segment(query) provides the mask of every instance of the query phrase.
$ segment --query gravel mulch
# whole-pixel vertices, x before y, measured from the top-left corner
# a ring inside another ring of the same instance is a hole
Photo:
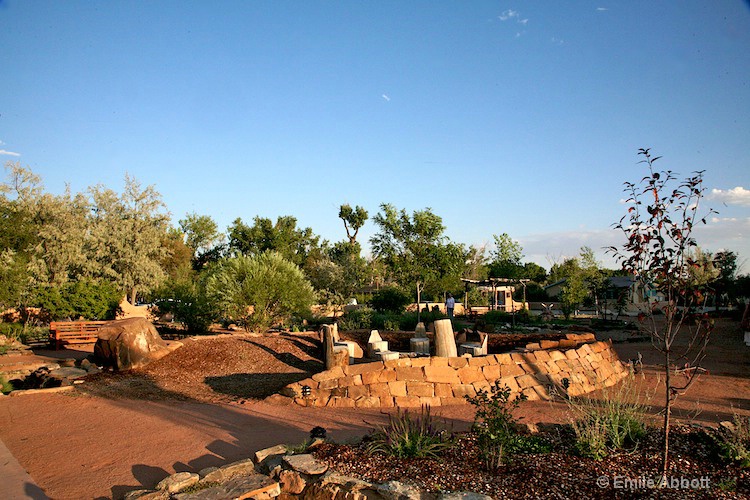
[[[323,370],[319,341],[315,333],[296,333],[289,334],[239,335],[196,340],[190,339],[183,340],[184,345],[169,355],[140,369],[124,373],[103,373],[88,378],[86,383],[80,387],[82,391],[102,397],[153,400],[188,400],[211,403],[241,402],[245,400],[262,399],[276,393],[288,384],[299,381]]]
[[[554,499],[625,498],[750,498],[750,470],[722,463],[706,431],[688,427],[678,427],[672,430],[671,448],[672,452],[670,477],[674,487],[656,490],[648,483],[659,477],[661,432],[652,428],[636,450],[619,451],[600,461],[577,456],[571,452],[572,437],[563,430],[543,434],[553,445],[553,453],[518,455],[510,463],[493,472],[486,471],[483,467],[475,441],[471,434],[461,434],[455,445],[439,459],[401,459],[380,455],[369,455],[361,446],[327,444],[316,449],[315,455],[342,473],[375,482],[393,480],[416,485],[428,492],[471,491],[488,495],[494,498],[550,498]]]

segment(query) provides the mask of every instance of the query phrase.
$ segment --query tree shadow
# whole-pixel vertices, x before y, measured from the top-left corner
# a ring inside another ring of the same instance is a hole
[[[261,349],[283,363],[287,365],[309,374],[320,372],[324,369],[324,365],[320,359],[303,360],[293,354],[285,352],[278,352],[266,346],[254,341],[247,339],[243,341],[251,344]]]
[[[286,386],[295,382],[306,379],[310,376],[310,372],[298,372],[296,373],[246,373],[234,374],[223,376],[213,376],[205,377],[204,381],[215,392],[238,398],[247,398],[262,399],[277,393]]]

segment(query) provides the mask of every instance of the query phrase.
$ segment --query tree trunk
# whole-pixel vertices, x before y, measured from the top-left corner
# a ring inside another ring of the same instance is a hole
[[[131,288],[130,295],[130,301],[131,305],[136,305],[136,295],[137,295],[136,291],[136,287],[135,286]]]
[[[457,349],[451,321],[448,319],[442,319],[434,322],[435,340],[435,355],[438,357],[457,357]]]
[[[665,403],[665,408],[663,428],[664,437],[663,438],[662,461],[662,475],[660,485],[662,487],[666,485],[668,480],[669,456],[669,438],[671,411],[672,404],[671,389],[670,351],[667,349],[665,353],[665,384],[666,388]]]

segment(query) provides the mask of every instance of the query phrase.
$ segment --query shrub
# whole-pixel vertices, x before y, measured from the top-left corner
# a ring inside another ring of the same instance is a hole
[[[218,305],[221,312],[247,328],[266,328],[296,313],[301,313],[309,309],[313,302],[315,295],[311,285],[297,265],[286,259],[276,252],[266,252],[251,256],[239,256],[219,261],[211,270],[206,282],[206,291],[210,299]]]
[[[205,287],[201,281],[192,277],[181,280],[170,281],[163,286],[154,294],[153,301],[161,314],[171,313],[176,321],[182,322],[190,333],[197,333],[207,331],[212,322],[219,317],[217,306],[210,301],[205,292]]]
[[[338,320],[338,328],[343,331],[348,331],[372,328],[374,310],[368,307],[361,307],[345,313],[343,317]]]
[[[391,312],[401,313],[404,309],[411,301],[410,297],[395,287],[388,287],[380,290],[371,298],[370,303],[375,310],[382,312],[386,311]]]
[[[730,462],[735,463],[744,468],[750,468],[750,418],[744,418],[734,413],[732,425],[720,428],[715,435],[715,439],[722,457]]]
[[[399,408],[396,417],[389,415],[389,424],[382,427],[370,437],[369,441],[365,446],[366,451],[371,454],[380,453],[401,458],[424,458],[428,457],[439,458],[441,453],[453,445],[453,436],[441,426],[436,425],[431,416],[430,407],[422,405],[420,416],[412,418],[408,410],[402,413]]]
[[[416,328],[418,316],[416,312],[409,312],[401,314],[400,318],[400,329],[406,331],[412,331]],[[420,320],[426,325],[439,319],[444,319],[448,316],[439,311],[423,311],[420,315]]]
[[[640,402],[640,393],[632,378],[621,383],[616,390],[604,390],[602,399],[584,398],[569,398],[568,404],[574,415],[572,425],[575,435],[574,448],[579,455],[597,460],[600,460],[608,455],[610,450],[636,447],[646,430],[643,416],[646,406]]]
[[[520,394],[511,400],[511,391],[509,387],[500,385],[497,380],[489,393],[484,390],[478,390],[476,396],[466,396],[467,401],[476,408],[472,431],[477,437],[477,442],[482,460],[486,468],[491,471],[508,462],[514,454],[523,453],[543,453],[551,451],[549,444],[540,439],[533,436],[524,436],[517,432],[515,420],[511,414],[527,396]]]
[[[113,284],[86,280],[66,283],[60,286],[43,285],[36,289],[34,304],[47,312],[53,320],[82,317],[91,320],[101,320],[114,319],[118,310],[122,294]]]

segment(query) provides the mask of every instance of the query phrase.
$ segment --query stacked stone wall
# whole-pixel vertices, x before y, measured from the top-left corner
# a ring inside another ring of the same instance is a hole
[[[318,373],[309,378],[288,386],[280,393],[294,399],[295,403],[306,406],[359,407],[419,407],[423,405],[437,406],[467,403],[465,396],[473,396],[480,390],[488,391],[496,381],[508,386],[513,394],[523,393],[529,400],[550,399],[555,392],[576,396],[614,385],[627,375],[628,369],[619,359],[610,341],[583,343],[568,340],[557,344],[558,349],[545,349],[533,344],[521,351],[477,357],[419,357],[350,365]],[[309,390],[309,395],[302,395],[305,385]]]

